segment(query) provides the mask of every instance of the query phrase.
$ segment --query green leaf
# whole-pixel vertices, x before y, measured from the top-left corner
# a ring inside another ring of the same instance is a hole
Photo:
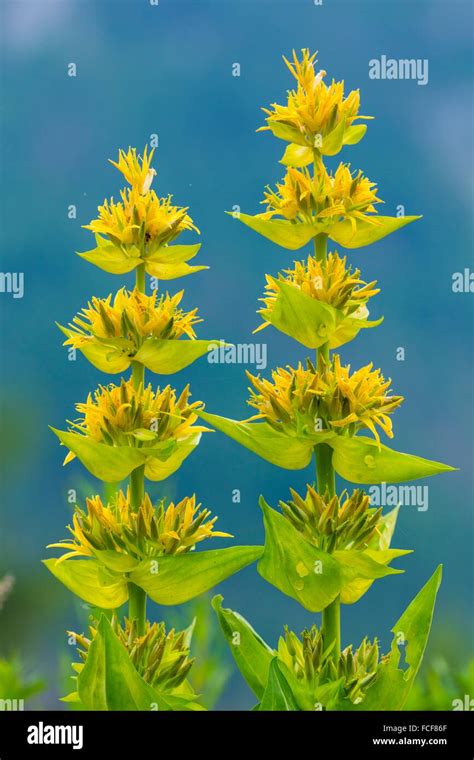
[[[340,564],[331,555],[312,546],[309,542],[305,541],[301,535],[285,517],[269,507],[262,496],[259,502],[263,512],[266,538],[263,556],[258,564],[258,572],[266,580],[285,594],[297,600],[303,607],[312,612],[319,612],[329,605],[339,594],[344,582],[344,575]]]
[[[200,271],[209,269],[209,267],[204,265],[197,265],[191,266],[185,263],[181,263],[172,265],[164,264],[156,264],[151,262],[146,264],[146,272],[151,276],[155,277],[160,280],[171,280],[190,275]]]
[[[336,329],[337,323],[342,317],[341,312],[331,306],[311,297],[298,288],[281,280],[274,280],[279,289],[272,309],[262,309],[260,313],[271,324],[285,334],[290,336],[308,348],[314,349],[327,342]]]
[[[339,347],[354,339],[357,336],[361,329],[373,328],[378,326],[383,322],[384,318],[382,317],[377,320],[371,321],[349,317],[345,317],[331,336],[329,340],[329,346],[331,350]]]
[[[366,246],[379,240],[412,222],[422,218],[421,216],[390,217],[374,215],[370,217],[371,221],[365,221],[357,220],[355,231],[353,228],[350,220],[346,220],[336,223],[328,229],[329,237],[338,244],[346,248],[356,248]]]
[[[271,120],[267,122],[268,127],[275,137],[282,139],[288,142],[306,146],[307,144],[306,140],[299,130],[286,124]]]
[[[166,456],[160,456],[160,449],[157,449],[156,445],[151,449],[143,449],[149,454],[151,451],[152,455],[147,457],[145,465],[145,477],[154,481],[160,481],[165,479],[178,470],[184,460],[193,452],[200,442],[201,436],[201,432],[196,433],[192,433],[186,438],[180,441],[173,443],[173,448],[169,449],[171,453],[165,448]],[[153,455],[156,450],[157,455]],[[167,444],[165,442],[161,445]]]
[[[339,123],[334,130],[322,139],[322,145],[320,148],[320,152],[324,155],[334,156],[342,149],[343,144],[346,122],[345,116]]]
[[[82,253],[76,252],[80,257],[107,272],[113,274],[124,274],[130,272],[142,263],[140,257],[140,252],[138,248],[134,246],[123,246],[119,247],[100,238],[101,241],[96,248]]]
[[[314,151],[308,146],[304,146],[293,143],[290,143],[286,148],[283,156],[280,162],[282,165],[298,168],[302,168],[314,161]]]
[[[128,355],[114,346],[105,342],[98,343],[95,339],[91,338],[77,348],[91,364],[101,371],[106,373],[115,374],[123,372],[130,366],[131,360]],[[64,334],[68,338],[77,336],[77,332],[62,326],[56,323],[59,328]]]
[[[156,443],[153,447],[112,446],[95,441],[87,436],[67,431],[61,431],[51,428],[63,445],[73,452],[92,475],[105,482],[117,482],[123,480],[137,467],[145,464],[145,476],[152,480],[162,480],[177,470],[182,462],[191,452],[199,442],[200,432],[178,443],[173,439]]]
[[[96,559],[78,560],[66,560],[60,561],[53,559],[43,560],[43,563],[51,573],[73,593],[89,604],[104,609],[116,609],[126,602],[128,598],[128,586],[125,578],[109,573]]]
[[[238,546],[224,549],[189,553],[176,556],[170,555],[161,557],[156,560],[145,560],[130,575],[130,580],[143,589],[154,602],[165,605],[181,604],[209,590],[219,583],[255,561],[262,555],[263,547]]]
[[[260,215],[253,216],[242,213],[235,215],[231,212],[227,212],[264,237],[284,248],[291,250],[296,250],[302,247],[317,234],[318,230],[314,225],[298,222],[294,223],[286,220],[274,219],[265,219]]]
[[[344,134],[343,143],[345,145],[353,145],[358,143],[364,136],[367,130],[367,124],[359,124],[347,127]]]
[[[365,551],[345,549],[346,550],[336,550],[331,554],[342,566],[345,579],[349,583],[357,579],[368,579],[373,580],[382,578],[388,575],[399,574],[404,571],[388,567],[386,564],[378,562]]]
[[[266,688],[260,703],[259,711],[298,711],[299,709],[291,690],[279,666],[278,658],[275,656],[270,665],[268,681]]]
[[[212,605],[217,615],[219,623],[228,644],[233,657],[244,679],[259,699],[263,696],[268,679],[270,665],[275,655],[274,651],[270,648],[246,620],[237,612],[222,607],[223,596],[217,594],[212,601]]]
[[[161,246],[153,249],[147,254],[145,262],[146,270],[148,274],[162,280],[171,280],[182,276],[186,276],[209,268],[208,266],[201,265],[195,266],[191,266],[185,263],[195,257],[202,244],[194,244],[192,245],[181,245]]]
[[[441,583],[442,569],[441,564],[430,579],[420,591],[391,630],[394,636],[388,661],[379,665],[378,676],[374,683],[368,690],[364,699],[360,704],[354,705],[347,699],[337,705],[335,709],[365,710],[401,710],[406,701],[423,658],[431,626],[437,592]],[[405,645],[405,661],[408,667],[404,670],[399,668],[400,658],[400,645]]]
[[[103,615],[100,620],[95,637],[91,643],[85,665],[78,677],[78,692],[80,700],[88,709],[98,711],[137,711],[184,709],[192,709],[187,700],[160,693],[145,682],[136,670],[125,648],[114,632],[107,618]]]
[[[332,464],[339,475],[350,482],[358,484],[378,484],[384,482],[393,483],[412,480],[455,470],[451,466],[419,457],[394,451],[383,445],[378,446],[375,440],[362,436],[349,437],[343,436],[337,436],[328,442],[333,448]]]
[[[115,482],[123,480],[137,467],[145,462],[146,456],[143,449],[121,446],[123,447],[111,446],[97,442],[86,436],[66,431],[57,430],[51,427],[50,429],[55,433],[63,445],[73,452],[90,473],[99,479],[106,482]]]
[[[146,256],[146,261],[149,262],[165,264],[174,264],[186,262],[195,257],[201,248],[201,243],[188,245],[170,245],[152,246],[149,250]]]
[[[106,567],[114,573],[128,573],[137,567],[139,563],[139,560],[124,553],[112,550],[94,550],[94,556]]]
[[[305,468],[311,462],[315,440],[288,436],[275,430],[265,422],[259,423],[253,423],[241,422],[205,412],[197,412],[200,418],[237,442],[266,460],[279,467],[292,470]],[[322,437],[321,442],[326,439],[324,432],[317,434]]]
[[[221,341],[213,340],[172,340],[149,337],[145,341],[134,357],[135,361],[139,362],[151,371],[157,374],[174,374],[186,367],[216,346],[221,345]]]

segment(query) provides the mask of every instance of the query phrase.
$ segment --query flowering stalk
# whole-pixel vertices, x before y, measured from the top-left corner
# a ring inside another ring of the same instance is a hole
[[[409,672],[399,668],[399,637],[387,655],[380,655],[378,644],[364,639],[358,648],[341,647],[341,604],[355,604],[377,579],[402,572],[391,567],[391,561],[410,552],[390,546],[399,510],[384,514],[380,505],[373,506],[364,490],[337,492],[336,475],[355,484],[399,482],[453,470],[450,466],[395,451],[381,442],[381,432],[393,438],[391,415],[404,399],[391,393],[391,383],[371,363],[353,371],[335,350],[357,337],[361,330],[378,326],[383,320],[369,321],[368,303],[379,292],[375,282],[367,283],[337,250],[328,251],[328,240],[350,250],[372,244],[420,217],[382,217],[376,210],[381,201],[375,183],[343,162],[331,173],[322,160],[363,139],[367,126],[355,121],[370,118],[359,116],[359,91],[344,96],[344,82],[324,83],[325,71],[315,72],[315,55],[304,49],[300,58],[285,61],[297,85],[287,93],[287,103],[266,109],[266,130],[287,143],[281,162],[287,168],[282,182],[264,191],[264,212],[253,216],[241,212],[236,219],[279,246],[294,252],[313,240],[314,253],[274,276],[267,275],[263,306],[258,312],[264,321],[257,330],[273,326],[315,354],[296,365],[273,369],[270,379],[246,373],[251,383],[249,404],[256,413],[250,418],[237,422],[200,410],[199,417],[272,464],[291,470],[305,469],[316,458],[316,482],[306,484],[306,494],[290,488],[291,500],[279,502],[280,511],[273,509],[260,497],[266,536],[264,552],[257,566],[260,576],[313,613],[321,613],[321,627],[303,631],[300,638],[288,628],[275,649],[267,645],[241,616],[222,606],[222,597],[215,597],[213,604],[237,665],[259,700],[259,710],[311,710],[400,709],[406,700],[425,648],[441,573],[440,566],[392,629],[403,635]],[[240,635],[241,650],[233,644],[236,630]]]
[[[104,298],[94,297],[67,327],[59,326],[66,337],[65,343],[79,350],[98,370],[117,375],[131,368],[129,379],[99,387],[76,407],[81,416],[64,431],[52,429],[69,452],[64,464],[77,458],[96,478],[105,483],[105,503],[99,494],[87,499],[85,510],[77,503],[69,530],[71,536],[50,546],[64,551],[61,557],[44,562],[52,574],[89,605],[111,613],[91,620],[90,635],[74,634],[81,662],[74,663],[76,690],[65,699],[91,710],[201,710],[189,679],[192,627],[177,634],[147,620],[147,598],[161,605],[178,605],[199,595],[257,559],[262,554],[262,547],[233,546],[222,550],[194,551],[202,540],[232,536],[214,529],[216,518],[191,495],[175,503],[163,499],[153,502],[145,488],[145,480],[162,481],[171,476],[197,447],[206,428],[197,424],[202,402],[190,402],[189,384],[179,394],[171,385],[155,388],[145,382],[145,369],[164,376],[178,372],[203,355],[215,341],[197,339],[193,328],[200,320],[195,309],[187,313],[179,306],[184,292],[146,295],[146,274],[169,281],[207,268],[188,265],[201,246],[173,244],[182,231],[198,231],[186,209],[173,205],[171,195],[161,199],[150,186],[156,173],[151,166],[153,151],[139,156],[135,149],[119,152],[119,162],[112,162],[131,186],[121,192],[121,201],[104,201],[97,218],[86,227],[95,233],[96,247],[80,256],[109,273],[118,275],[135,270],[135,287]],[[118,490],[118,484],[128,478],[127,491]],[[123,620],[119,610],[127,603],[128,613]]]

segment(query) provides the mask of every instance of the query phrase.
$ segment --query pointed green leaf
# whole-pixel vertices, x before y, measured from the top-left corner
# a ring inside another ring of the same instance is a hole
[[[171,280],[186,276],[205,270],[209,269],[209,266],[201,265],[191,266],[185,263],[173,264],[162,264],[150,262],[146,262],[146,272],[151,276],[155,277],[160,280]]]
[[[138,467],[145,463],[145,473],[151,480],[160,480],[166,477],[177,469],[183,460],[198,443],[200,434],[195,435],[177,444],[174,439],[156,443],[151,447],[111,446],[95,441],[87,436],[67,431],[61,431],[51,428],[63,445],[73,452],[92,475],[105,482],[117,482],[122,480]]]
[[[221,343],[219,340],[171,340],[148,337],[135,355],[134,359],[156,374],[174,374],[183,369]]]
[[[333,466],[339,475],[350,482],[358,484],[378,484],[384,482],[393,483],[412,480],[455,470],[455,468],[438,462],[407,454],[394,451],[383,445],[378,446],[375,440],[362,436],[349,437],[343,436],[337,436],[328,442],[334,448],[332,460]]]
[[[329,605],[339,594],[344,582],[344,577],[341,566],[331,555],[312,546],[309,542],[305,541],[301,535],[285,517],[269,507],[262,496],[259,502],[264,515],[265,535],[264,553],[258,564],[258,572],[266,580],[285,594],[295,599],[304,607],[312,612],[319,612]]]
[[[82,253],[77,252],[81,258],[93,264],[99,268],[111,274],[124,274],[129,272],[136,268],[141,262],[139,249],[134,246],[119,247],[112,244],[104,242],[94,249]]]
[[[164,264],[176,264],[186,262],[195,257],[201,248],[201,243],[188,245],[169,245],[154,247],[152,247],[146,256],[146,262],[150,262]]]
[[[165,479],[177,471],[185,459],[193,452],[200,442],[201,436],[201,432],[196,433],[191,433],[187,438],[174,443],[170,454],[165,447],[166,457],[149,455],[146,460],[145,467],[145,477],[153,481],[160,481]],[[155,444],[152,449],[144,449],[146,453],[155,452],[160,453],[160,449]]]
[[[259,423],[253,423],[241,422],[205,412],[199,412],[199,417],[243,446],[257,454],[264,459],[279,467],[292,470],[305,468],[311,460],[316,441],[312,439],[297,438],[288,436],[275,430],[265,422]],[[321,442],[327,439],[323,431],[317,435],[321,437]],[[327,437],[331,436],[330,432]]]
[[[298,168],[302,168],[314,161],[314,151],[308,146],[299,145],[291,142],[286,148],[283,157],[279,162],[286,166]]]
[[[378,326],[383,322],[384,318],[382,317],[377,320],[371,321],[347,317],[341,322],[331,336],[329,342],[330,349],[334,349],[339,347],[354,339],[357,336],[361,329],[373,328]]]
[[[323,138],[322,145],[319,149],[322,154],[332,156],[337,154],[341,150],[343,143],[346,124],[345,116],[339,123],[336,128]]]
[[[330,305],[313,298],[305,293],[297,287],[281,280],[275,280],[278,287],[278,293],[271,310],[263,308],[260,313],[265,319],[282,332],[298,341],[308,348],[316,349],[327,341],[336,329],[338,321],[344,316],[339,311]]]
[[[77,348],[93,366],[103,372],[113,374],[123,372],[130,366],[131,360],[124,351],[118,350],[116,346],[93,338],[87,338],[82,345],[78,346]],[[73,337],[77,337],[77,332],[56,323],[59,328],[67,338]]]
[[[300,222],[291,222],[286,220],[274,219],[265,219],[260,215],[251,216],[240,212],[238,216],[234,216],[233,212],[227,212],[258,233],[280,246],[290,250],[296,250],[302,247],[317,234],[318,228],[313,225]]]
[[[137,467],[145,462],[146,456],[143,452],[147,450],[130,447],[116,447],[97,442],[86,436],[66,431],[62,431],[51,428],[63,445],[73,452],[92,475],[105,482],[115,482],[123,480]]]
[[[95,550],[94,555],[99,561],[103,565],[114,573],[128,573],[137,567],[139,563],[139,560],[124,553],[112,550]]]
[[[280,122],[269,120],[271,121],[267,121],[268,127],[276,138],[282,139],[288,142],[306,146],[307,144],[305,139],[299,130],[286,124]]]
[[[367,124],[359,124],[347,127],[344,134],[343,143],[345,145],[353,145],[358,143],[364,136],[367,130]]]
[[[95,559],[78,560],[74,559],[60,561],[53,559],[43,560],[43,563],[51,573],[73,593],[89,604],[104,609],[116,609],[126,602],[128,598],[128,586],[125,578],[110,573]]]
[[[260,703],[259,711],[298,711],[299,709],[291,690],[279,666],[278,658],[275,656],[270,665],[268,681],[266,688]]]
[[[151,560],[143,561],[130,575],[130,579],[144,590],[153,601],[165,605],[181,604],[203,593],[258,559],[264,551],[262,547],[240,546],[223,549],[188,553],[176,556],[170,555]]]
[[[441,564],[430,579],[420,591],[391,630],[394,635],[390,655],[387,661],[379,665],[377,678],[374,683],[368,690],[364,699],[360,704],[354,705],[347,699],[337,705],[334,709],[365,710],[402,710],[406,701],[423,658],[431,626],[437,592],[441,583],[442,569]],[[404,669],[399,669],[400,657],[400,646],[405,646],[405,661],[408,667]]]
[[[170,280],[189,275],[202,270],[210,268],[204,265],[192,266],[185,263],[195,257],[202,244],[194,244],[192,245],[168,245],[152,249],[147,255],[145,263],[147,274],[163,280]]]
[[[352,226],[350,220],[346,220],[336,223],[328,229],[329,237],[338,244],[349,249],[361,247],[369,245],[400,229],[408,224],[421,218],[421,216],[390,217],[374,215],[370,217],[370,221],[365,221],[357,220],[355,231]]]
[[[212,601],[212,605],[217,615],[219,623],[228,644],[233,657],[244,679],[259,699],[263,696],[267,684],[270,665],[275,655],[274,651],[270,648],[245,619],[238,613],[222,607],[223,596],[217,594]]]

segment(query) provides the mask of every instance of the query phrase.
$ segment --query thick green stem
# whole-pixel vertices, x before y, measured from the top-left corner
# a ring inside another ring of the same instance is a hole
[[[340,598],[338,597],[322,611],[322,631],[324,647],[326,650],[334,641],[334,645],[331,654],[332,659],[337,662],[340,656],[341,648],[340,623]]]
[[[128,586],[129,593],[128,614],[131,621],[135,620],[137,625],[137,632],[139,636],[144,635],[146,630],[146,612],[147,598],[145,592],[138,586],[133,583],[129,583]]]
[[[314,239],[315,256],[317,261],[321,262],[326,258],[327,246],[328,235],[324,233],[319,233],[321,234],[316,235]]]
[[[338,597],[322,611],[322,633],[325,650],[332,644],[331,657],[335,662],[339,659],[341,648],[340,621],[340,597]],[[315,449],[317,482],[318,492],[322,495],[327,492],[330,498],[336,494],[335,473],[332,463],[332,448],[326,444],[319,444]],[[315,258],[322,263],[327,257],[327,243],[328,235],[319,233],[314,239]],[[327,365],[330,359],[329,343],[324,343],[317,351],[317,358],[322,357]]]
[[[136,269],[136,287],[140,292],[145,293],[146,287],[146,279],[145,264],[140,264]]]
[[[136,620],[138,635],[144,635],[146,628],[146,617],[147,597],[145,592],[138,586],[133,583],[128,583],[129,595],[129,601],[128,612],[130,620]],[[145,487],[144,464],[131,472],[129,481],[131,507],[135,512],[139,509],[145,494]],[[144,385],[144,366],[137,362],[132,362],[132,378],[135,388],[137,388]],[[146,276],[144,263],[136,268],[136,287],[141,293],[146,293]]]

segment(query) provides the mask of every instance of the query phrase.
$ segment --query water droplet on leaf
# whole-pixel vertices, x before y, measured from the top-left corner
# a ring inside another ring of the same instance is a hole
[[[366,466],[370,469],[374,469],[376,466],[375,458],[371,455],[366,455],[364,458],[364,462]]]
[[[296,570],[301,579],[302,578],[306,577],[309,573],[309,571],[306,566],[303,562],[299,562],[296,566]]]

